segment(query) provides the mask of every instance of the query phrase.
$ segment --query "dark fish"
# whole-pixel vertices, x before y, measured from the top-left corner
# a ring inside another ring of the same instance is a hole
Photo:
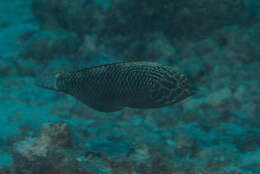
[[[110,112],[117,111],[125,107],[136,108],[157,108],[173,104],[182,100],[194,94],[196,90],[191,86],[190,82],[185,75],[178,71],[173,67],[151,62],[124,62],[122,63],[116,63],[97,66],[69,72],[60,72],[52,74],[44,74],[36,80],[35,84],[40,87],[63,92],[73,96],[94,109],[104,112]]]

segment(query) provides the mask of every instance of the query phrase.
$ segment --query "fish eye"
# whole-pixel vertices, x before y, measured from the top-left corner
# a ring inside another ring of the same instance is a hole
[[[180,82],[180,86],[181,88],[185,88],[187,85],[186,81],[185,80],[181,80]]]

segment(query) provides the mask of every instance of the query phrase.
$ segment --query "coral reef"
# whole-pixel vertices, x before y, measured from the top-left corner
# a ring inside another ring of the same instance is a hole
[[[6,167],[1,167],[0,165],[0,174],[9,174],[10,172],[8,168]]]
[[[13,157],[15,162],[11,166],[11,173],[15,174],[17,173],[30,174],[37,173],[41,174],[48,173],[71,173],[69,174],[77,173],[81,173],[79,169],[76,168],[76,164],[71,161],[65,151],[67,147],[68,148],[72,146],[72,140],[70,131],[68,125],[61,123],[52,123],[48,124],[44,124],[41,129],[41,135],[38,137],[30,138],[26,138],[25,140],[15,143],[13,150]],[[62,148],[66,148],[63,151]]]
[[[158,42],[152,46],[161,48],[160,43],[165,44],[163,40],[161,41],[154,37],[154,33],[162,33],[167,39],[169,43],[169,49],[173,49],[171,45],[185,38],[203,38],[220,28],[226,25],[237,24],[244,18],[248,16],[247,5],[242,1],[229,1],[223,0],[219,1],[213,0],[209,1],[205,0],[197,1],[166,0],[160,1],[152,0],[147,0],[140,2],[136,0],[130,2],[122,0],[120,1],[116,0],[110,1],[107,8],[94,1],[70,1],[66,0],[58,1],[49,0],[45,1],[39,0],[33,0],[33,11],[36,16],[44,28],[54,28],[52,27],[61,28],[78,33],[81,36],[92,34],[98,36],[98,45],[104,45],[106,51],[118,57],[128,57],[137,59],[152,58],[158,58],[158,55],[149,55],[151,47],[150,43]]]
[[[65,32],[67,31],[43,31],[41,32],[37,32],[27,39],[26,38],[23,42],[23,47],[24,47],[21,52],[16,56],[21,57],[25,57],[26,59],[30,59],[37,60],[43,62],[52,59],[56,56],[59,56],[70,55],[76,52],[79,46],[80,41],[76,34]]]
[[[81,0],[29,0],[23,1],[15,0],[11,2],[0,1],[0,130],[0,174],[101,174],[122,174],[126,173],[137,174],[172,174],[260,174],[260,167],[260,101],[259,97],[260,91],[260,20],[259,1],[225,0],[181,0],[145,0],[141,1],[111,0],[105,5],[101,2]],[[128,109],[108,114],[97,112],[68,96],[62,93],[55,93],[34,87],[34,78],[44,70],[48,71],[57,70],[58,65],[65,68],[65,64],[84,66],[122,60],[151,60],[174,66],[188,74],[198,88],[197,94],[185,101],[172,106],[150,110]],[[16,17],[11,16],[8,10],[16,11]],[[31,6],[33,15],[28,11]],[[115,59],[109,59],[113,54]]]

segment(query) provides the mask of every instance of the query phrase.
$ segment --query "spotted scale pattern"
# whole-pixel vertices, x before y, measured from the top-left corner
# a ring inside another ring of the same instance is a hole
[[[138,108],[156,108],[173,104],[190,96],[195,92],[191,86],[186,76],[180,72],[179,72],[173,67],[151,62],[125,62],[123,63],[119,63],[109,64],[87,68],[72,72],[67,72],[59,74],[57,77],[56,85],[58,90],[71,95],[93,108],[100,111],[107,112],[117,111],[125,107]]]

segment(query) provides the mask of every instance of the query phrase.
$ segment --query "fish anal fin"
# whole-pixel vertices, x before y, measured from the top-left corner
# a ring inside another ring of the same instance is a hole
[[[124,107],[109,106],[103,105],[91,105],[93,106],[87,105],[90,106],[92,108],[101,112],[115,112],[120,110]]]
[[[124,106],[110,105],[112,104],[102,103],[96,103],[95,101],[91,101],[87,99],[89,97],[85,96],[87,97],[79,96],[81,97],[73,96],[75,97],[83,103],[87,105],[92,108],[101,112],[113,112],[121,110],[121,109],[125,107]]]

